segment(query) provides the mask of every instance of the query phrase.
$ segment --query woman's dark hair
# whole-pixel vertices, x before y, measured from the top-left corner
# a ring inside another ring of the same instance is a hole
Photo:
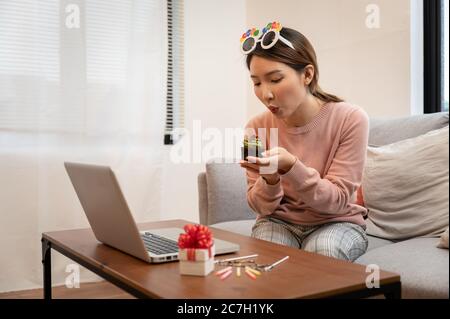
[[[288,28],[283,28],[280,33],[283,37],[291,42],[296,49],[295,51],[281,41],[278,41],[271,49],[264,49],[258,44],[254,50],[248,56],[247,54],[246,63],[249,70],[250,68],[250,64],[253,56],[256,56],[283,63],[299,72],[303,72],[305,67],[308,65],[313,65],[315,72],[314,77],[309,85],[309,89],[312,95],[326,102],[342,102],[342,99],[334,95],[324,92],[320,87],[318,83],[319,75],[319,71],[316,54],[314,48],[306,37],[298,31]]]

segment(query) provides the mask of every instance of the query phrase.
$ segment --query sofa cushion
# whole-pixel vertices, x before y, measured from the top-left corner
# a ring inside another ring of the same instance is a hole
[[[379,146],[393,143],[402,140],[418,136],[433,130],[439,129],[445,126],[449,125],[449,113],[435,113],[433,114],[420,115],[391,119],[370,119],[370,126],[369,143],[370,145]]]
[[[378,265],[380,269],[397,273],[401,275],[402,289],[402,298],[449,298],[449,251],[447,250],[436,248],[436,238],[417,238],[388,245],[369,251],[356,260],[356,262],[365,265],[374,264]]]
[[[448,225],[449,211],[448,207],[449,167],[449,126],[432,131],[420,136],[379,147],[368,149],[367,159],[362,180],[362,187],[365,205],[368,209],[368,217],[366,221],[368,234],[383,238],[394,240],[404,239],[422,236],[434,237],[443,233]]]
[[[367,252],[377,248],[378,248],[394,243],[391,241],[386,239],[380,238],[373,236],[368,235],[368,245]]]
[[[233,221],[219,223],[211,225],[211,227],[215,227],[224,230],[240,234],[246,236],[251,236],[252,230],[252,228],[255,223],[255,219],[251,220],[247,220]]]
[[[241,168],[237,163],[218,163],[210,162],[206,164],[206,176],[208,203],[208,223],[209,225],[227,221],[247,219],[255,219],[256,216],[248,205],[246,196],[247,188],[247,183],[245,175],[245,169]]]

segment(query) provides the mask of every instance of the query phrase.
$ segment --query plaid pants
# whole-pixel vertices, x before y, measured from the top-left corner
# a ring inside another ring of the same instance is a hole
[[[258,220],[252,228],[252,237],[284,245],[309,251],[336,258],[353,261],[366,252],[368,245],[368,239],[364,229],[360,226],[356,224],[345,222],[338,222],[314,226],[300,225],[293,224],[271,217],[265,217]]]

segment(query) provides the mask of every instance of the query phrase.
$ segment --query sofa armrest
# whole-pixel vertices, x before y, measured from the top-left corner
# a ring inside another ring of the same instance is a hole
[[[226,161],[211,161],[206,164],[206,172],[201,172],[198,176],[199,208],[199,218],[201,223],[205,225],[210,225],[223,222],[243,220],[253,220],[257,217],[248,205],[246,193],[247,189],[247,184],[245,172],[237,163],[226,163]]]
[[[199,209],[199,215],[200,223],[204,225],[209,225],[208,220],[208,205],[207,184],[206,174],[205,172],[201,172],[198,176],[198,187]]]

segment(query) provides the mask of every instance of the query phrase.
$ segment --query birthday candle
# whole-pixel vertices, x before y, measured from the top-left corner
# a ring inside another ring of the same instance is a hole
[[[237,267],[237,277],[240,277],[241,275],[241,267]]]
[[[256,275],[251,272],[247,269],[246,268],[245,272],[251,279],[256,280]]]
[[[261,272],[258,271],[258,270],[251,268],[247,266],[246,269],[252,273],[259,276],[260,274],[261,276]]]
[[[218,275],[222,275],[222,274],[227,272],[231,270],[233,268],[230,266],[228,267],[227,267],[221,270],[216,272],[215,274]]]
[[[230,270],[222,274],[220,277],[221,280],[224,280],[229,277],[232,273],[233,272],[231,268]]]

